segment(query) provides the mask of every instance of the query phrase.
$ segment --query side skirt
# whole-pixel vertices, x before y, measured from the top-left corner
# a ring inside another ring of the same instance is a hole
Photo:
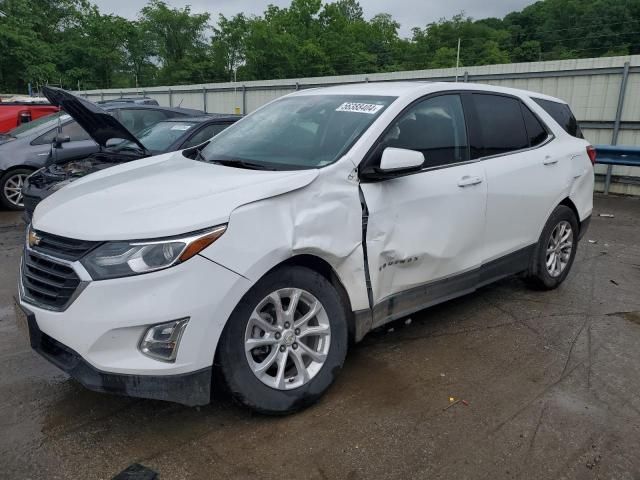
[[[483,265],[473,270],[442,279],[436,280],[393,295],[384,299],[374,306],[372,311],[367,309],[355,312],[357,323],[364,324],[367,317],[373,316],[372,328],[376,328],[389,322],[435,305],[472,292],[481,287],[489,284],[508,276],[523,272],[529,268],[531,257],[536,249],[534,244]],[[367,331],[360,331],[355,341],[360,341]]]

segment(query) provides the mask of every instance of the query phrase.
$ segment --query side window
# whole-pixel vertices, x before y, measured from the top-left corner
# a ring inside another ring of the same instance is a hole
[[[548,100],[533,98],[533,100],[545,110],[566,132],[575,137],[580,138],[584,138],[577,121],[570,109],[568,105]]]
[[[507,153],[529,147],[529,141],[522,113],[520,107],[521,102],[517,99],[504,96],[488,94],[472,94],[479,123],[478,128],[480,132],[480,149],[475,153],[474,157],[481,157]]]
[[[118,113],[119,120],[128,130],[134,134],[136,134],[146,128],[154,125],[160,121],[166,119],[167,115],[163,112],[159,110],[147,109],[121,109]]]
[[[529,141],[530,147],[536,146],[545,141],[548,136],[548,133],[541,123],[526,105],[521,103],[521,108]]]
[[[74,120],[63,125],[61,131],[61,136],[69,136],[72,141],[91,140],[91,138],[87,132]],[[59,132],[57,127],[42,135],[32,142],[33,145],[51,144]]]
[[[225,123],[221,124],[217,124],[209,125],[203,128],[199,131],[195,133],[192,137],[185,142],[181,148],[187,148],[195,146],[200,144],[208,140],[216,135],[232,124],[229,123]]]
[[[468,145],[462,103],[458,94],[452,95],[443,95],[427,99],[414,106],[393,123],[390,129],[383,139],[382,146],[409,149],[422,152],[425,157],[425,167],[441,166],[468,160]]]

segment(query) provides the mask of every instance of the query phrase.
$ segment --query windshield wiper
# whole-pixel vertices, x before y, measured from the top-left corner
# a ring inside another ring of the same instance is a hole
[[[273,171],[278,170],[260,163],[256,163],[238,159],[230,159],[228,160],[212,160],[211,163],[227,166],[241,168],[256,170],[269,170]]]

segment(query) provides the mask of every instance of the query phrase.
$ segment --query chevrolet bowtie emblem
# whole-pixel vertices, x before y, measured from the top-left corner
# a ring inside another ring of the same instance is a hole
[[[39,244],[41,240],[41,236],[40,238],[34,231],[30,231],[28,237],[28,242],[30,247],[33,247]]]

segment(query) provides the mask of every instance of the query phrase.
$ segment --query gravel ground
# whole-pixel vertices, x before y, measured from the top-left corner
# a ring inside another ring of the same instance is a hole
[[[88,391],[30,350],[25,332],[17,321],[14,300],[18,264],[24,232],[18,214],[0,211],[0,402],[0,477],[10,479],[108,479],[136,461],[158,472],[161,480],[214,478],[235,479],[367,479],[371,478],[486,479],[512,478],[533,479],[640,479],[640,198],[597,197],[592,225],[581,245],[572,272],[561,288],[551,292],[530,291],[518,278],[507,279],[475,293],[403,319],[373,333],[351,350],[340,378],[320,403],[304,412],[281,419],[253,415],[222,397],[206,408],[189,408],[168,403],[111,396]],[[600,213],[614,213],[614,218],[599,217]],[[451,405],[450,397],[466,401]]]

